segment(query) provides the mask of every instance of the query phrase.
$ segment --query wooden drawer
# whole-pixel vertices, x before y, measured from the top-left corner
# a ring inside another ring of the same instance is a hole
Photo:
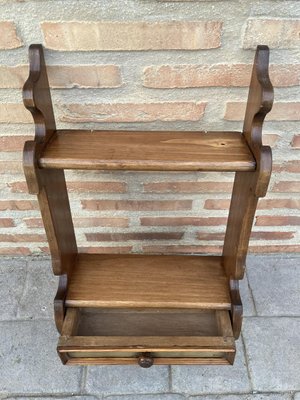
[[[64,322],[62,333],[58,345],[58,352],[64,364],[80,364],[84,365],[103,364],[138,364],[143,367],[149,367],[154,364],[233,364],[235,352],[235,346],[229,314],[228,310],[152,309],[110,309],[88,308],[68,308]]]

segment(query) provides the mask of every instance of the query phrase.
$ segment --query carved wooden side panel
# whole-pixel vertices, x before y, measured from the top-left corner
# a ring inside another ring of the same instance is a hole
[[[258,198],[265,195],[271,175],[272,163],[272,158],[271,149],[267,146],[262,146],[262,124],[267,113],[271,110],[273,99],[273,91],[268,73],[269,51],[266,46],[258,46],[255,58],[250,86],[243,133],[247,142],[255,157],[257,166],[255,172],[237,172],[235,178],[223,252],[225,270],[231,279],[242,279],[244,273],[245,263],[252,226],[257,204]]]
[[[23,161],[24,170],[28,186],[29,192],[37,195],[45,229],[50,249],[54,274],[64,276],[60,282],[60,286],[55,303],[55,312],[58,329],[61,328],[64,310],[64,298],[67,286],[67,277],[71,272],[77,253],[77,249],[65,179],[63,170],[40,169],[38,165],[38,159],[45,146],[54,134],[56,129],[47,74],[43,53],[42,45],[31,45],[29,49],[30,71],[29,76],[23,88],[23,93],[24,105],[31,113],[33,117],[35,125],[35,137],[33,141],[27,141],[24,146]]]

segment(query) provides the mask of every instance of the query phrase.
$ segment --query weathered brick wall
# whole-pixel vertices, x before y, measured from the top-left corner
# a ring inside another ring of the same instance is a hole
[[[27,254],[47,251],[47,245],[35,198],[27,194],[21,163],[21,152],[24,141],[32,137],[34,130],[31,116],[22,106],[21,87],[27,75],[28,45],[35,42],[45,44],[57,124],[61,128],[176,130],[241,130],[255,46],[267,43],[271,48],[271,77],[275,87],[275,106],[265,125],[264,142],[273,146],[274,170],[268,196],[259,203],[250,249],[255,252],[295,252],[300,250],[300,195],[300,91],[300,1],[235,0],[212,1],[106,0],[24,1],[2,0],[0,4],[0,169],[1,173],[0,216],[0,254]],[[225,227],[233,176],[229,173],[112,173],[75,171],[66,173],[79,246],[94,251],[126,251],[211,252],[220,251]]]

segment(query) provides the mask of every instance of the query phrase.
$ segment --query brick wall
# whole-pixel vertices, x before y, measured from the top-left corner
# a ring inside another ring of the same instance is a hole
[[[25,140],[32,137],[34,130],[31,116],[22,105],[21,88],[28,72],[28,45],[35,42],[44,44],[57,122],[60,128],[179,130],[241,130],[254,50],[257,44],[268,44],[271,49],[271,78],[275,87],[275,105],[265,124],[264,142],[273,146],[274,172],[267,197],[260,202],[251,242],[251,252],[296,252],[300,250],[300,123],[300,1],[249,1],[235,0],[212,1],[106,0],[24,1],[2,0],[0,4],[0,168],[1,175],[0,191],[0,254],[25,254],[47,252],[47,245],[35,197],[27,194],[21,163],[21,151]],[[90,251],[127,252],[218,252],[221,248],[225,227],[233,175],[229,173],[113,173],[73,171],[67,173],[71,204],[79,246]]]

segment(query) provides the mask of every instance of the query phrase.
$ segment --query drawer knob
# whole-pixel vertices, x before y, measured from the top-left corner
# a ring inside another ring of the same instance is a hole
[[[138,359],[138,364],[143,368],[148,368],[152,366],[153,364],[153,357],[151,357],[149,353],[143,353],[145,354],[141,354]]]

